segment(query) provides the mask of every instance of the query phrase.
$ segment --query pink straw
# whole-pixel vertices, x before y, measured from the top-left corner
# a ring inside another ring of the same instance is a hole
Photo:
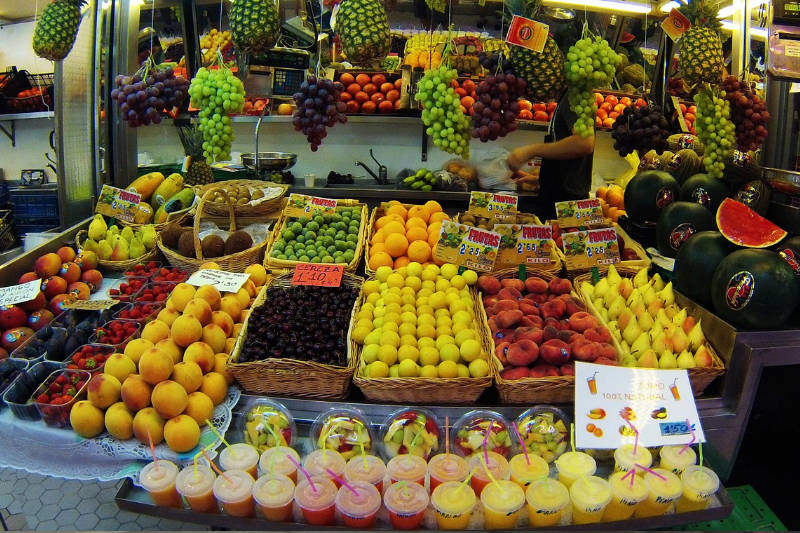
[[[491,420],[484,437],[482,445],[484,449],[484,456],[486,464],[488,465],[489,461],[487,443],[489,436],[494,424],[494,420]]]
[[[645,471],[659,478],[663,481],[666,481],[666,477],[663,476],[653,470],[638,464],[634,464],[635,467]]]
[[[527,464],[530,465],[530,461],[525,443],[522,438],[516,426],[516,423],[511,423],[513,431],[518,439],[519,439],[524,455]]]
[[[678,454],[682,454],[683,453],[694,444],[696,440],[696,436],[691,423],[690,423],[689,419],[686,419],[687,426],[689,427],[691,434],[691,440],[680,450],[679,450]]]
[[[310,485],[314,493],[318,492],[317,488],[307,470],[302,467],[291,455],[287,454],[286,456],[289,460],[297,469],[303,473]]]
[[[326,468],[326,472],[333,478],[338,481],[341,485],[345,487],[353,493],[354,495],[359,496],[357,489],[348,483],[341,477],[336,474],[330,469]]]
[[[149,430],[147,432],[150,450],[152,455],[155,468],[158,469],[158,460],[156,454],[155,448],[151,434]]]
[[[628,477],[630,477],[630,486],[633,487],[635,479],[635,468],[630,470],[624,475],[623,475],[621,479],[624,480]]]

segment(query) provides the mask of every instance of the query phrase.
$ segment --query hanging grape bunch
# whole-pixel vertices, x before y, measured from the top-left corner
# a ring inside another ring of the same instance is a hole
[[[484,81],[479,83],[476,89],[476,100],[473,106],[472,127],[471,136],[479,139],[483,142],[503,137],[510,132],[516,130],[516,117],[521,109],[517,101],[526,94],[527,83],[524,79],[516,77],[512,74],[489,75]]]
[[[443,151],[459,155],[465,159],[469,159],[470,119],[461,111],[460,101],[451,84],[457,77],[457,71],[441,65],[439,68],[428,70],[418,82],[416,98],[423,106],[422,115],[422,120],[427,128],[426,133],[432,137],[435,146],[439,147]]]
[[[296,108],[293,116],[293,124],[296,131],[301,131],[306,135],[312,151],[317,151],[320,144],[327,135],[326,127],[333,127],[337,122],[346,123],[348,119],[344,113],[346,109],[345,103],[340,101],[340,95],[344,86],[339,82],[334,82],[327,79],[318,79],[314,76],[310,76],[307,80],[302,83],[299,91],[293,95],[296,104]]]
[[[568,98],[571,109],[578,116],[574,128],[575,132],[582,137],[589,137],[594,135],[594,129],[597,107],[593,92],[595,88],[608,86],[613,78],[621,58],[609,45],[607,41],[599,37],[588,36],[577,41],[569,50],[567,54],[565,67],[568,86]]]
[[[729,120],[730,112],[730,106],[726,97],[726,93],[718,88],[706,86],[700,89],[694,97],[694,101],[697,107],[697,115],[695,123],[696,134],[705,147],[703,162],[707,175],[722,179],[725,166],[725,162],[734,148],[736,141],[734,124]]]
[[[612,127],[612,136],[615,140],[614,148],[623,157],[635,151],[643,154],[654,149],[660,155],[668,148],[667,140],[670,134],[669,123],[659,106],[643,106],[635,110],[633,105],[625,107],[624,112],[617,117]]]
[[[226,66],[221,66],[217,69],[210,70],[203,67],[198,70],[189,87],[189,93],[191,97],[191,105],[199,109],[198,117],[199,121],[198,129],[203,133],[203,154],[209,164],[215,161],[225,161],[230,159],[230,152],[234,136],[229,115],[241,112],[244,106],[244,88],[242,83]]]
[[[754,91],[751,84],[743,82],[734,76],[730,76],[723,81],[723,88],[726,94],[726,98],[731,105],[731,113],[730,117],[736,128],[736,142],[739,150],[745,152],[759,149],[767,136],[767,125],[770,115],[767,110],[766,105]]]
[[[489,52],[481,51],[478,56],[479,64],[485,68],[487,72],[497,72],[499,68],[504,74],[513,73],[513,68],[510,60],[506,58],[504,53],[500,50]]]
[[[176,77],[172,68],[160,69],[149,59],[142,69],[132,76],[118,75],[115,79],[115,87],[111,92],[111,98],[117,102],[122,118],[131,127],[161,123],[161,113],[171,111],[175,108],[182,108],[185,102],[189,86],[189,82],[182,77]]]

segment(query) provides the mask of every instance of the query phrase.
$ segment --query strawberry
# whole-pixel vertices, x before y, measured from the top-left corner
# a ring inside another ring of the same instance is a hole
[[[35,401],[38,403],[49,403],[50,399],[49,395],[45,394],[47,393],[43,393],[38,396],[37,397]]]

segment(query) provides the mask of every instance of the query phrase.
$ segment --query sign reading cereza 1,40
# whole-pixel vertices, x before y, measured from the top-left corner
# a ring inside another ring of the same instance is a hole
[[[501,238],[499,233],[445,220],[441,228],[440,239],[435,248],[435,258],[446,263],[451,263],[471,269],[484,272],[492,272],[497,257]]]

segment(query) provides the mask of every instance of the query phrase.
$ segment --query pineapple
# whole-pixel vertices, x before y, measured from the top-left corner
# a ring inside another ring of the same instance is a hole
[[[387,15],[380,0],[342,0],[336,18],[336,30],[341,40],[343,52],[351,63],[362,64],[375,60],[382,61],[389,52],[391,41]]]
[[[179,130],[179,136],[186,155],[191,158],[188,169],[184,177],[185,184],[190,185],[205,185],[214,181],[213,172],[203,156],[203,136],[201,131],[194,127],[181,127]]]
[[[62,60],[69,53],[73,46],[76,38],[81,17],[81,9],[85,4],[86,0],[55,0],[46,7],[37,21],[34,32],[32,47],[37,56],[54,61]]]
[[[690,19],[691,26],[683,35],[681,39],[680,60],[680,74],[689,86],[695,86],[701,83],[719,84],[722,78],[724,62],[720,32],[721,25],[717,17],[716,11],[703,0],[691,0],[688,5],[682,5],[679,10]]]
[[[277,40],[281,22],[277,7],[273,0],[233,0],[229,15],[233,41],[236,47],[241,51],[253,54],[261,54],[272,48]]]
[[[566,86],[563,54],[554,39],[548,36],[544,49],[541,53],[515,45],[510,45],[510,60],[516,75],[526,80],[527,84],[527,97],[533,101],[542,102],[560,98]],[[533,19],[536,17],[541,6],[541,0],[507,0],[506,4],[512,15],[518,15]]]

